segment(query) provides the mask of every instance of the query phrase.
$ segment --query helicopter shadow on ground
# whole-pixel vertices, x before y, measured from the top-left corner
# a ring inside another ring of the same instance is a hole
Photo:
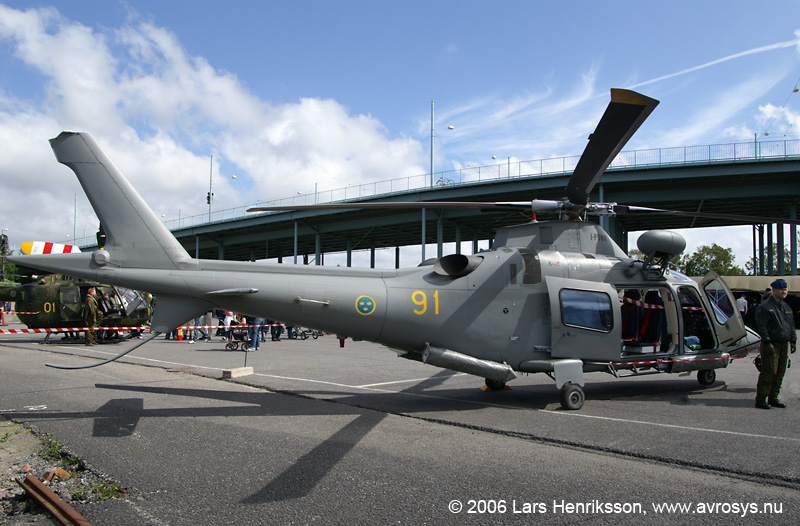
[[[755,384],[752,388],[740,387],[731,388],[723,381],[718,380],[709,386],[700,386],[696,380],[666,378],[659,380],[652,380],[641,382],[596,382],[592,384],[588,384],[585,390],[587,399],[607,400],[621,403],[646,401],[659,402],[667,402],[673,405],[686,405],[739,408],[752,406],[752,399],[755,395]],[[722,398],[708,395],[717,392],[733,395]],[[740,398],[745,394],[751,394],[753,397]]]
[[[511,409],[568,411],[560,407],[560,392],[552,383],[534,384],[510,384],[508,389],[497,391],[487,391],[478,386],[445,388],[437,385],[427,385],[422,382],[402,391],[382,393],[376,392],[351,393],[329,390],[292,390],[292,392],[306,396],[332,399],[339,403],[389,412],[407,414],[438,412],[449,413],[473,410],[482,407],[491,406]],[[642,382],[627,382],[623,380],[601,381],[587,381],[584,387],[587,402],[611,401],[618,403],[650,401],[655,402],[665,402],[676,405],[701,405],[727,407],[748,407],[753,404],[750,398],[742,399],[738,397],[723,399],[706,396],[709,391],[719,390],[736,395],[750,393],[755,396],[755,388],[740,388],[730,389],[724,382],[718,381],[711,386],[701,388],[695,380],[665,379],[649,380]]]
[[[364,437],[387,417],[388,413],[342,403],[328,403],[324,400],[306,397],[287,392],[274,393],[182,388],[163,386],[119,384],[95,384],[95,388],[131,393],[207,399],[215,404],[198,408],[183,407],[146,409],[144,397],[116,398],[109,400],[96,410],[72,412],[23,411],[4,413],[7,417],[33,423],[48,420],[93,420],[93,437],[120,438],[132,436],[141,419],[164,418],[253,417],[349,414],[358,416],[297,460],[287,469],[275,477],[263,488],[240,502],[247,504],[255,504],[299,498],[308,495],[314,488]],[[422,382],[430,386],[445,381],[453,372],[444,371]],[[286,396],[293,396],[292,404],[285,403]],[[323,407],[319,406],[320,402],[327,404]]]

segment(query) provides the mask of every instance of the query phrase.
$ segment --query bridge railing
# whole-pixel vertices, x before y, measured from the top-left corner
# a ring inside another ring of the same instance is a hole
[[[428,173],[408,177],[363,184],[255,203],[232,208],[214,211],[210,217],[207,213],[166,220],[165,224],[171,231],[252,216],[245,211],[254,206],[299,206],[385,196],[433,187],[474,184],[497,180],[569,174],[573,172],[580,156],[567,156],[555,158],[521,161],[509,161],[491,165],[461,168],[437,172],[432,176]],[[783,158],[800,157],[800,139],[764,141],[621,151],[611,164],[609,170],[614,170],[713,163],[765,161]],[[93,246],[97,243],[93,236],[75,241],[78,246]]]

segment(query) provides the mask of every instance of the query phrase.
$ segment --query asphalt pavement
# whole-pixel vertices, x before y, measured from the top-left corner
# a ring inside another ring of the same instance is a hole
[[[348,340],[342,349],[334,337],[264,343],[258,352],[225,351],[223,342],[152,341],[117,362],[91,369],[66,371],[46,367],[45,363],[77,365],[106,359],[131,345],[131,341],[89,347],[59,341],[43,345],[41,335],[0,335],[0,413],[39,432],[52,434],[95,471],[122,484],[128,490],[123,499],[74,506],[94,525],[273,524],[520,524],[634,524],[798,524],[800,512],[800,378],[792,367],[782,389],[788,409],[754,410],[756,371],[750,359],[737,360],[717,373],[717,382],[703,388],[694,376],[646,375],[618,379],[600,372],[586,375],[586,403],[580,411],[562,411],[553,381],[544,375],[520,376],[505,391],[481,391],[482,379],[402,359],[386,347]],[[235,380],[221,380],[222,371],[246,365],[255,373]]]

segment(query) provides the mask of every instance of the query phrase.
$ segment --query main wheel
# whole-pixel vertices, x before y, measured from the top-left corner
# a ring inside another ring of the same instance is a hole
[[[504,390],[506,383],[501,381],[487,378],[485,380],[485,384],[490,390],[495,391]]]
[[[697,378],[699,383],[704,386],[708,386],[711,385],[715,382],[716,376],[715,370],[711,369],[709,370],[702,370],[698,371]]]
[[[560,401],[562,409],[573,410],[578,410],[582,408],[585,400],[585,395],[582,389],[579,385],[570,383],[562,386],[560,393]]]

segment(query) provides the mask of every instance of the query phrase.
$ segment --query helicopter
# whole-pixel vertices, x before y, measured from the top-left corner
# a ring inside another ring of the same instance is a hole
[[[150,316],[150,306],[145,296],[139,292],[126,288],[77,279],[69,276],[58,274],[26,274],[19,276],[20,282],[4,281],[0,286],[0,301],[15,302],[17,318],[29,328],[40,329],[80,328],[85,325],[86,294],[90,288],[95,288],[102,305],[106,307],[100,327],[139,326],[147,324]],[[77,247],[53,243],[37,242],[27,242],[22,244],[21,251],[25,254],[52,254],[80,252]],[[64,337],[71,340],[70,335],[79,331],[62,331],[68,334]],[[45,342],[49,342],[52,333],[48,332],[45,337]]]
[[[685,249],[685,239],[671,231],[650,231],[639,237],[638,248],[646,257],[632,260],[599,225],[587,220],[588,215],[680,212],[589,201],[589,194],[615,156],[660,102],[630,90],[612,89],[610,102],[578,162],[561,201],[508,202],[334,203],[313,208],[351,209],[384,207],[501,209],[558,214],[558,220],[538,221],[498,229],[491,249],[471,255],[451,254],[411,268],[390,270],[314,267],[265,263],[195,259],[188,254],[90,134],[65,131],[49,141],[58,161],[74,170],[106,233],[105,247],[91,253],[25,256],[27,266],[150,292],[157,296],[149,338],[112,358],[89,365],[47,365],[67,369],[94,367],[117,359],[157,336],[208,310],[221,309],[269,317],[335,334],[343,347],[346,338],[376,342],[397,351],[400,357],[484,378],[487,388],[501,390],[520,373],[545,373],[555,381],[563,409],[576,410],[584,406],[585,373],[604,372],[616,376],[697,371],[698,381],[705,386],[714,383],[717,370],[758,347],[759,336],[745,328],[730,290],[719,276],[712,274],[699,283],[669,268],[669,262]],[[285,210],[281,206],[250,211]]]

